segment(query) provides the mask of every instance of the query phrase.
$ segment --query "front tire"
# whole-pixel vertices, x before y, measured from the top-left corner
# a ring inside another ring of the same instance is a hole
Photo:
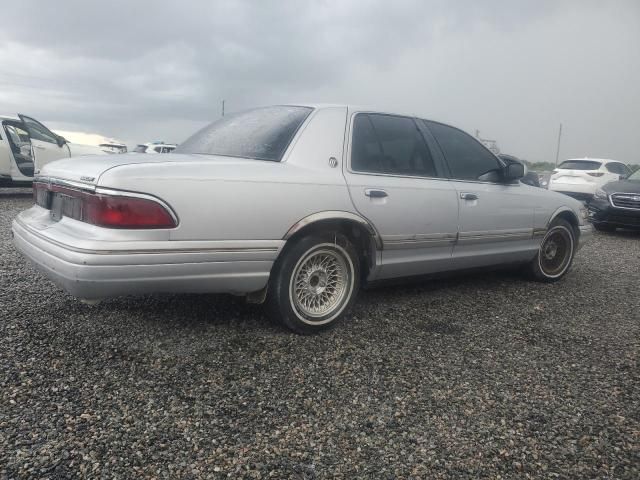
[[[556,219],[551,225],[542,241],[536,256],[529,265],[529,269],[534,279],[543,282],[553,282],[557,281],[567,273],[572,263],[575,253],[577,242],[575,231],[572,225],[563,219]]]
[[[328,328],[336,324],[352,306],[358,293],[360,278],[359,260],[355,249],[351,243],[344,235],[337,233],[324,235],[311,235],[301,238],[284,251],[282,257],[276,264],[271,278],[267,302],[272,317],[295,332],[302,334],[311,334]]]

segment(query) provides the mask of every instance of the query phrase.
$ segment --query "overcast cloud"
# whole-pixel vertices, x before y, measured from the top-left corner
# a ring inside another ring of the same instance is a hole
[[[447,122],[498,141],[501,150],[534,161],[554,160],[559,122],[564,123],[561,157],[602,156],[640,164],[640,1],[619,1],[380,1],[254,2],[194,0],[168,1],[104,1],[70,0],[54,2],[20,0],[3,6],[0,33],[0,101],[3,113],[28,113],[53,128],[98,133],[135,144],[160,139],[179,143],[205,123],[219,117],[221,100],[226,99],[228,112],[266,103],[309,102],[372,104]]]

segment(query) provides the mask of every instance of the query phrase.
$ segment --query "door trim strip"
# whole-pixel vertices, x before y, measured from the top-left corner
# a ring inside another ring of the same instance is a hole
[[[524,240],[533,238],[533,228],[526,228],[524,229],[511,229],[507,230],[485,231],[459,232],[458,242],[463,244],[484,243],[496,241],[509,241]]]
[[[391,249],[407,249],[414,248],[437,247],[451,245],[455,243],[457,239],[457,234],[443,233],[436,233],[434,234],[398,235],[391,235],[383,236],[383,240],[386,248]]]

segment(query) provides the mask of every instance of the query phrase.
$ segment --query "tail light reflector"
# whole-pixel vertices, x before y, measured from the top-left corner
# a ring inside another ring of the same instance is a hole
[[[132,229],[152,229],[173,228],[177,226],[176,221],[170,212],[160,203],[152,199],[113,194],[95,193],[72,189],[60,186],[34,182],[33,187],[35,203],[44,208],[59,210],[56,214],[94,225],[107,228]]]
[[[109,228],[139,229],[152,228],[173,228],[177,225],[169,212],[161,205],[153,200],[138,198],[118,196],[111,196],[99,194],[86,195],[83,210],[83,221],[96,225]]]

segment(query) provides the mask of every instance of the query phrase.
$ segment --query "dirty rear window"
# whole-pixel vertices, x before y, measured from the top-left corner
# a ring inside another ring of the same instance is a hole
[[[312,108],[297,106],[273,106],[254,109],[226,116],[202,129],[184,142],[176,149],[174,153],[203,154],[229,156],[272,161],[280,161],[296,132],[311,112]]]
[[[601,162],[594,161],[576,160],[569,160],[562,163],[557,167],[561,169],[582,170],[596,170],[600,168]]]

